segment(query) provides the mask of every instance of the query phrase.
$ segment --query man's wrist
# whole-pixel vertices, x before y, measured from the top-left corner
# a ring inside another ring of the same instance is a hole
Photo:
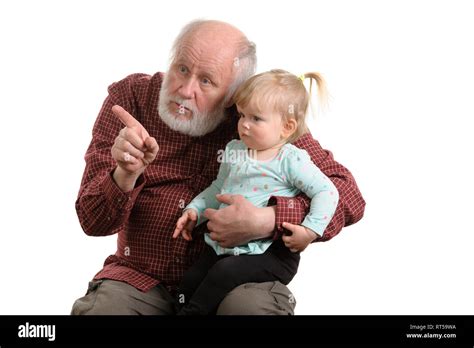
[[[256,221],[260,221],[260,238],[268,238],[273,236],[275,228],[275,224],[276,206],[269,206],[271,207],[266,207],[258,209],[258,215]]]
[[[112,177],[115,182],[120,189],[124,192],[128,192],[134,189],[136,183],[139,176],[135,174],[131,174],[122,169],[120,166],[117,166],[113,173]]]

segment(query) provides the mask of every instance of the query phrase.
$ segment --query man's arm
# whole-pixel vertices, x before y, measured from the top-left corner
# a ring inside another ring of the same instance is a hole
[[[86,165],[77,199],[75,204],[78,217],[81,225],[86,234],[94,236],[103,236],[116,233],[121,230],[131,211],[135,201],[144,184],[142,175],[133,177],[128,173],[124,173],[122,169],[118,169],[116,160],[112,157],[111,150],[118,134],[124,126],[119,118],[114,115],[112,108],[115,104],[120,104],[133,113],[133,107],[130,103],[131,98],[131,85],[135,79],[140,78],[142,75],[133,75],[109,87],[109,95],[104,102],[93,129],[93,137],[85,156]]]

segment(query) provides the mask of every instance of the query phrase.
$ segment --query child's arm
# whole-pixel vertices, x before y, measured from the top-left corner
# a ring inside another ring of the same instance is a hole
[[[356,180],[349,170],[335,160],[333,154],[329,151],[322,148],[318,141],[313,138],[309,133],[300,137],[293,145],[308,152],[312,160],[324,174],[330,178],[337,188],[339,193],[339,200],[336,211],[331,221],[327,227],[322,238],[317,241],[328,241],[338,234],[342,228],[353,224],[359,221],[363,216],[366,203],[358,187]],[[269,201],[268,206],[275,206],[275,223],[276,227],[275,232],[274,239],[280,238],[283,232],[282,223],[286,221],[295,224],[300,224],[309,210],[311,201],[303,192],[295,197],[284,197],[272,196]]]
[[[220,194],[225,179],[228,175],[229,171],[228,165],[225,163],[221,163],[218,175],[216,179],[212,182],[210,186],[203,191],[197,196],[185,207],[184,212],[188,209],[192,209],[196,210],[198,216],[197,225],[198,225],[208,220],[203,216],[204,211],[208,208],[217,209],[219,208],[220,202],[216,198],[216,194]]]
[[[196,210],[198,218],[196,226],[208,220],[202,215],[207,208],[218,209],[221,203],[216,199],[216,195],[221,193],[224,182],[229,175],[230,171],[229,164],[225,160],[228,156],[232,142],[230,142],[226,147],[224,155],[222,158],[224,158],[220,165],[217,177],[211,184],[209,187],[208,187],[197,196],[185,207],[184,212],[188,209],[192,209]]]
[[[195,227],[206,220],[202,213],[208,208],[212,208],[217,209],[220,203],[216,200],[216,194],[219,193],[222,186],[221,179],[222,179],[220,174],[225,171],[224,165],[220,165],[218,177],[212,182],[210,186],[203,191],[190,202],[184,209],[182,215],[178,220],[174,231],[172,237],[177,238],[180,234],[187,241],[192,241],[192,232]]]
[[[303,192],[311,199],[311,206],[309,212],[301,225],[306,229],[295,229],[302,232],[312,231],[314,236],[309,235],[304,236],[304,240],[310,242],[316,238],[322,237],[324,232],[335,212],[339,198],[339,194],[337,189],[330,179],[312,162],[308,154],[305,151],[299,150],[288,155],[284,164],[284,168],[287,173],[287,177],[290,183]],[[291,223],[286,226],[293,231]],[[284,241],[289,238],[284,237]]]

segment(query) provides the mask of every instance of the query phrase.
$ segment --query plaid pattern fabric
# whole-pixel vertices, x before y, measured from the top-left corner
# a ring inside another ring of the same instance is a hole
[[[184,272],[197,258],[203,246],[203,238],[194,238],[192,242],[186,242],[183,238],[172,239],[172,233],[183,208],[215,179],[219,166],[217,159],[218,153],[232,139],[237,137],[236,127],[237,119],[234,108],[228,110],[228,117],[215,131],[203,137],[190,137],[174,131],[164,124],[158,114],[158,100],[163,76],[161,72],[152,76],[141,74],[134,74],[108,87],[109,94],[102,107],[93,128],[93,137],[85,156],[86,165],[76,203],[76,209],[80,223],[85,233],[91,236],[102,236],[118,234],[116,253],[105,260],[103,269],[96,274],[95,279],[106,278],[125,282],[145,292],[162,281],[171,291],[179,282]],[[120,190],[111,177],[116,165],[111,155],[111,148],[118,133],[124,127],[111,111],[114,104],[120,105],[136,118],[158,142],[160,148],[156,158],[147,168],[132,191],[125,193]],[[365,203],[350,172],[332,159],[331,153],[322,149],[317,141],[307,134],[294,144],[307,150],[316,164],[333,180],[340,191],[340,201],[335,215],[325,234],[325,241],[337,234],[343,226],[356,222],[362,217]],[[277,204],[275,239],[282,233],[281,223],[285,221],[296,224],[302,221],[309,207],[309,200],[303,195],[293,198],[272,197],[271,204]],[[206,223],[197,228],[197,233],[205,233]]]

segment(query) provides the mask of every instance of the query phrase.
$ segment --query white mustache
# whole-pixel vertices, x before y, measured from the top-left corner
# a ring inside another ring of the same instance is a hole
[[[174,102],[179,105],[184,107],[195,114],[199,113],[199,112],[195,106],[190,102],[179,97],[172,96],[168,96],[168,98],[167,98],[170,102]]]

